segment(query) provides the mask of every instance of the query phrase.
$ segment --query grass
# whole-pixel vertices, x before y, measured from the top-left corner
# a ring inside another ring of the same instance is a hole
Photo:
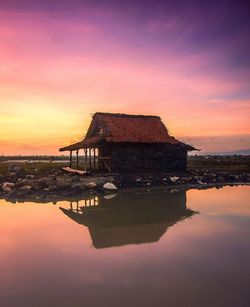
[[[190,156],[188,160],[188,170],[200,170],[212,172],[228,172],[241,173],[246,172],[246,173],[250,172],[250,157],[246,156]]]
[[[44,175],[53,170],[60,169],[64,166],[66,166],[69,164],[67,163],[61,163],[43,162],[39,162],[29,163],[23,162],[19,162],[17,163],[13,163],[18,166],[18,165],[22,166],[23,170],[26,174],[35,174]],[[7,174],[9,165],[12,163],[10,162],[8,163],[0,163],[0,173],[4,175]]]
[[[189,156],[188,159],[188,170],[195,170],[213,172],[221,172],[246,173],[250,173],[250,156]],[[64,166],[68,166],[68,162],[57,163],[53,163],[48,161],[49,162],[35,162],[31,163],[23,162],[17,162],[13,163],[13,164],[22,166],[25,173],[28,174],[32,174],[45,175],[49,172],[58,169],[60,169]],[[0,162],[0,174],[7,175],[9,165],[12,164],[11,162],[5,163]]]

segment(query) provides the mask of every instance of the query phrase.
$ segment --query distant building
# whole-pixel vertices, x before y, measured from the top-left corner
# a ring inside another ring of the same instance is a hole
[[[75,151],[77,156],[76,163],[76,167],[79,168],[79,151],[83,150],[84,170],[94,170],[116,172],[135,172],[160,171],[171,171],[186,170],[187,166],[187,152],[196,149],[191,146],[183,143],[168,134],[167,129],[162,122],[160,117],[156,116],[140,115],[114,114],[112,113],[94,113],[91,124],[83,141],[61,148],[60,151],[70,151],[70,164],[72,167],[72,152]]]

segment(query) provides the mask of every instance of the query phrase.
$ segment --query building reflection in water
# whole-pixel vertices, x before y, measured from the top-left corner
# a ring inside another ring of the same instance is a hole
[[[110,194],[99,196],[92,196],[76,202],[71,202],[69,209],[61,208],[62,212],[76,222],[85,226],[88,228],[93,244],[94,248],[104,248],[124,245],[156,242],[161,238],[168,228],[174,225],[178,222],[191,217],[196,213],[186,207],[186,190],[176,191],[167,191],[162,192],[154,191],[147,192],[129,191],[130,192],[121,191],[117,194]]]

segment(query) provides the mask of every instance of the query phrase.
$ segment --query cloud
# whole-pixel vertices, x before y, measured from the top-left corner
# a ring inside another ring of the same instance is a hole
[[[225,8],[222,1],[218,4],[198,2],[159,2],[157,6],[151,1],[136,1],[132,2],[102,1],[60,1],[61,6],[58,1],[22,1],[22,7],[19,1],[1,1],[0,6],[0,72],[1,136],[17,142],[22,141],[26,144],[36,136],[39,143],[48,138],[48,145],[66,143],[85,134],[90,118],[88,114],[101,111],[153,114],[160,114],[171,132],[179,136],[190,135],[228,135],[249,133],[249,87],[250,73],[248,64],[249,50],[247,35],[249,20],[243,6],[229,3]]]

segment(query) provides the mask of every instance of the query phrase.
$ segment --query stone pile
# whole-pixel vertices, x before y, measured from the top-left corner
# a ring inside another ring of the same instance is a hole
[[[40,175],[36,172],[33,174],[26,174],[21,167],[16,166],[9,169],[6,175],[0,174],[0,197],[17,199],[26,197],[32,195],[36,195],[40,197],[53,195],[66,196],[73,196],[80,195],[85,191],[89,191],[96,190],[103,193],[109,190],[114,191],[120,188],[131,188],[144,187],[149,188],[152,186],[178,186],[183,185],[199,187],[204,187],[213,185],[217,185],[250,183],[250,174],[246,173],[239,174],[235,174],[224,172],[216,172],[212,173],[199,171],[190,173],[176,174],[157,173],[153,174],[133,174],[95,175],[95,176],[65,173],[59,170],[54,170],[50,171],[46,174]]]

